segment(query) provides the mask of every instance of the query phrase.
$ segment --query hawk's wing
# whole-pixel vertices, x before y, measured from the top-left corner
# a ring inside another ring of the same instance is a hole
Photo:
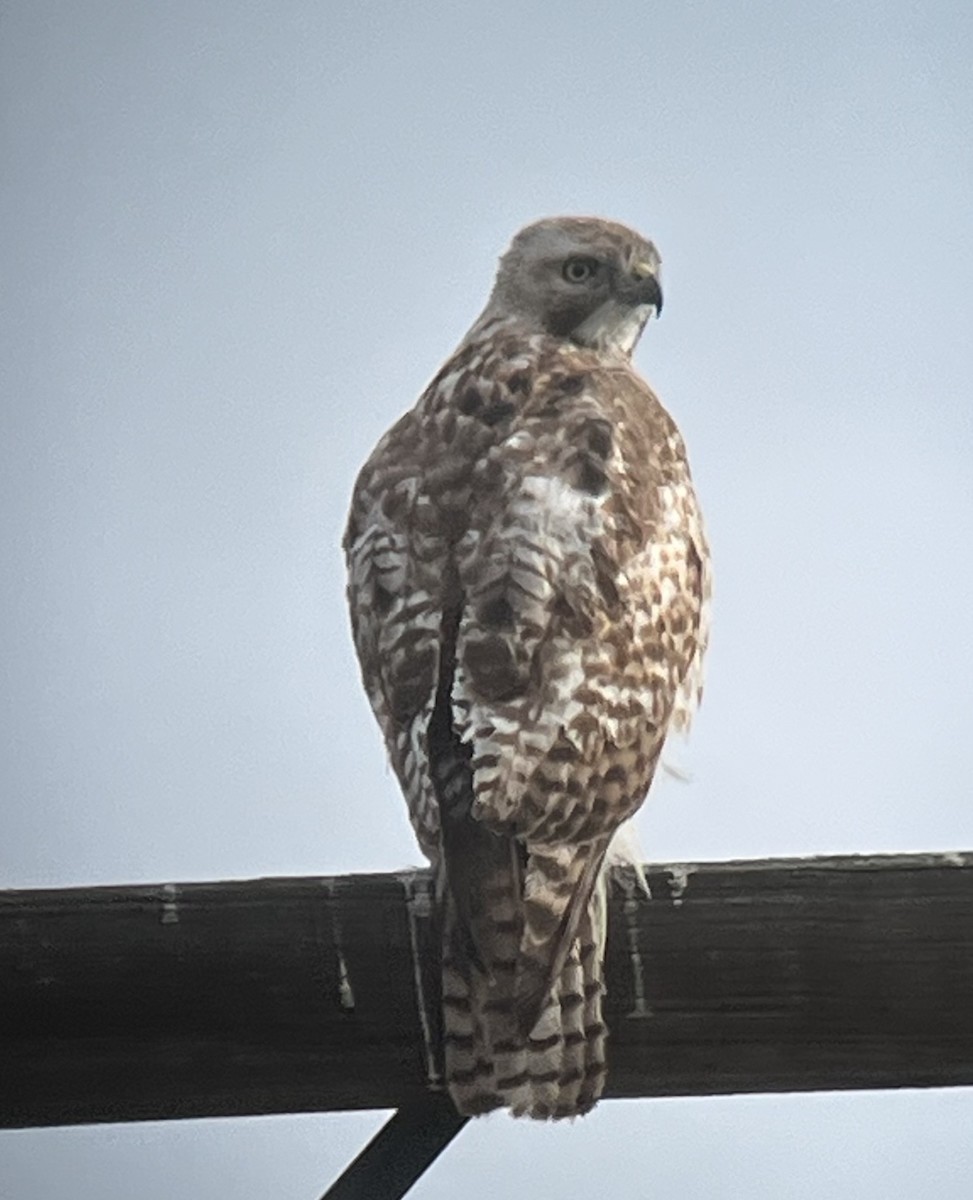
[[[348,568],[348,600],[355,645],[366,693],[382,731],[389,757],[401,785],[420,846],[434,863],[440,856],[439,818],[429,770],[426,735],[435,699],[442,626],[444,547],[433,531],[422,531],[422,512],[429,504],[424,477],[424,442],[414,411],[405,415],[379,443],[357,479],[344,543]]]
[[[480,826],[515,835],[525,844],[568,846],[599,863],[610,833],[642,802],[668,727],[703,650],[707,554],[680,438],[652,393],[632,372],[599,367],[582,371],[562,353],[517,360],[516,383],[465,368],[445,369],[420,402],[381,442],[359,478],[346,542],[350,571],[349,594],[362,673],[424,850],[437,859],[442,815],[446,812],[446,858],[473,959],[483,960],[474,912],[482,903],[483,876],[497,872],[496,847]],[[573,905],[560,896],[543,974],[556,973],[591,889],[579,877],[572,884]]]
[[[470,755],[473,817],[496,831],[514,834],[528,849],[524,878],[525,907],[516,1005],[529,1029],[564,964],[589,904],[609,839],[646,795],[671,723],[688,711],[687,688],[694,688],[693,671],[705,648],[708,581],[706,546],[680,437],[648,388],[630,372],[600,369],[582,377],[540,373],[519,423],[473,469],[484,481],[455,554],[462,605],[454,654],[456,669],[451,691],[454,720]]]
[[[452,1094],[465,1112],[504,1104],[539,1116],[583,1111],[597,1099],[605,1072],[600,1000],[605,923],[601,866],[609,838],[646,795],[668,728],[689,719],[706,638],[708,575],[706,548],[680,435],[650,390],[632,372],[567,343],[489,338],[466,343],[407,416],[384,438],[358,478],[346,539],[352,620],[363,677],[423,850],[447,869],[444,975],[447,1071]]]
[[[483,480],[455,555],[462,606],[455,654],[457,667],[452,695],[457,725],[472,750],[477,815],[528,838],[582,840],[617,824],[641,802],[671,719],[688,720],[695,668],[705,647],[708,588],[707,550],[680,437],[649,388],[630,372],[601,369],[578,378],[541,373],[519,422],[473,468],[474,485]],[[543,803],[536,786],[538,770],[550,782],[573,780],[577,791],[579,769],[586,778],[585,796],[568,798],[559,834],[552,827],[554,804]],[[597,774],[598,766],[615,767],[614,782],[622,783],[617,752],[639,748],[621,789]],[[605,808],[582,821],[581,812],[597,793]]]

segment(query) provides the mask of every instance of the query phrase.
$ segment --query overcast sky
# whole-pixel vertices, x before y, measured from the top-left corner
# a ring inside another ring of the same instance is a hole
[[[482,306],[498,254],[520,224],[556,212],[594,213],[630,222],[655,240],[664,258],[666,309],[637,358],[684,430],[713,544],[718,594],[706,700],[691,743],[674,757],[693,778],[661,787],[639,821],[647,858],[672,861],[809,853],[973,848],[973,638],[973,314],[973,5],[954,2],[682,3],[332,3],[319,0],[8,0],[0,5],[0,304],[0,653],[1,885],[19,887],[389,870],[420,859],[358,680],[345,618],[339,537],[355,472],[380,434],[414,399]],[[620,1199],[966,1197],[973,1168],[973,1091],[607,1103],[573,1127],[529,1127],[499,1115],[468,1128],[412,1193],[417,1200],[610,1193]],[[0,1135],[0,1200],[317,1197],[383,1118],[379,1113],[16,1132]]]

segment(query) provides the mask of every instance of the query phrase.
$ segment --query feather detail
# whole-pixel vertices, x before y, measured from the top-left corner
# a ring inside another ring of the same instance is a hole
[[[658,254],[653,245],[623,226],[590,218],[554,218],[521,230],[503,258],[487,308],[414,406],[382,438],[357,479],[344,542],[353,633],[362,677],[420,844],[436,869],[443,912],[443,1017],[447,1084],[459,1110],[475,1114],[500,1106],[538,1119],[586,1112],[600,1096],[606,1072],[602,1013],[606,852],[614,834],[644,802],[669,733],[686,729],[701,695],[711,589],[709,552],[683,443],[674,422],[629,361],[649,311],[661,307]]]
[[[450,903],[447,908],[446,948],[443,967],[443,1006],[446,1084],[459,1112],[476,1116],[498,1107],[508,1107],[514,1115],[542,1119],[574,1117],[589,1111],[599,1097],[605,1082],[605,1027],[602,1017],[603,965],[606,916],[604,872],[599,871],[587,903],[581,909],[576,935],[569,941],[558,970],[528,1030],[522,1024],[516,965],[521,944],[517,929],[524,924],[524,907],[508,895],[492,893],[493,929],[489,939],[488,972],[480,972],[449,952],[454,940],[450,926],[456,912]]]

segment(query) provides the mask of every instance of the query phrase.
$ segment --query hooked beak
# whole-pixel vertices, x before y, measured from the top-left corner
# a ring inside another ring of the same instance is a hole
[[[662,313],[663,301],[661,286],[657,273],[657,269],[652,263],[644,261],[634,263],[630,270],[631,283],[625,290],[625,298],[638,305],[650,305],[654,307],[656,316]]]
[[[572,340],[581,345],[630,355],[639,339],[650,316],[659,314],[662,307],[662,292],[658,274],[659,262],[640,260],[626,270],[618,272],[614,277],[611,297],[605,301],[571,332]]]

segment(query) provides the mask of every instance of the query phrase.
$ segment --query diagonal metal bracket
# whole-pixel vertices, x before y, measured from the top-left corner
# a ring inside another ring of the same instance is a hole
[[[398,1109],[320,1200],[401,1200],[416,1181],[463,1128],[469,1118],[458,1114],[446,1095],[432,1095],[421,1101]]]

